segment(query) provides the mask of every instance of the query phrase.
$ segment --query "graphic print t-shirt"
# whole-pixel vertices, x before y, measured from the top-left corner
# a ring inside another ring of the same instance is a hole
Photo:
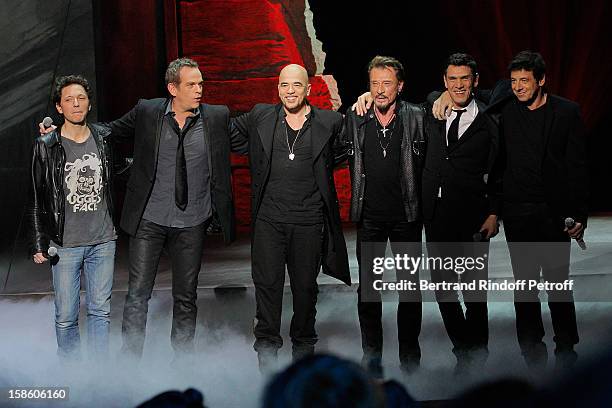
[[[65,200],[64,247],[71,247],[93,245],[116,239],[116,235],[111,217],[108,210],[105,194],[108,194],[103,185],[102,166],[100,155],[93,137],[89,136],[85,142],[78,143],[64,137],[61,138],[66,155],[63,184]]]

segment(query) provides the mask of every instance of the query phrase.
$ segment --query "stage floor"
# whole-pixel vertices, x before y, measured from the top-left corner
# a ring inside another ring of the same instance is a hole
[[[169,342],[172,302],[170,290],[171,276],[168,259],[162,259],[150,307],[144,358],[139,365],[127,363],[119,355],[122,308],[127,287],[126,259],[127,249],[124,240],[119,246],[111,315],[111,353],[106,366],[60,366],[55,353],[56,344],[53,323],[53,299],[50,289],[49,270],[38,266],[35,273],[20,274],[18,266],[12,272],[4,295],[0,295],[0,368],[0,386],[70,386],[70,402],[60,406],[88,406],[121,407],[134,405],[164,390],[196,387],[204,393],[207,405],[213,407],[257,407],[265,380],[258,373],[256,355],[252,348],[252,330],[255,305],[250,272],[250,252],[248,235],[226,248],[216,235],[207,241],[198,292],[197,354],[187,362],[171,364],[173,356]],[[469,378],[453,377],[454,358],[436,303],[425,302],[421,337],[422,367],[410,377],[401,376],[397,356],[396,301],[384,302],[383,322],[385,334],[384,363],[386,377],[399,379],[418,400],[434,400],[450,398],[478,383],[510,376],[528,379],[538,386],[555,380],[554,372],[539,378],[530,378],[520,355],[515,334],[513,305],[508,302],[489,302],[490,335],[490,356],[486,369]],[[585,252],[572,244],[572,277],[575,281],[577,315],[581,340],[576,349],[583,363],[608,351],[612,330],[612,255],[612,217],[594,217],[590,221],[585,240],[589,248]],[[321,275],[317,320],[319,338],[318,351],[327,351],[358,361],[361,357],[360,338],[356,304],[356,285],[349,287]],[[505,242],[502,233],[492,241],[490,260],[490,277],[494,280],[512,276]],[[282,333],[286,342],[280,353],[279,369],[286,365],[290,358],[289,324],[292,306],[290,292],[286,286],[285,294]],[[353,282],[358,281],[354,229],[346,228]],[[550,355],[554,348],[548,306],[542,306]],[[8,402],[0,399],[0,407]],[[47,406],[33,402],[31,406]],[[20,408],[29,404],[16,403]]]

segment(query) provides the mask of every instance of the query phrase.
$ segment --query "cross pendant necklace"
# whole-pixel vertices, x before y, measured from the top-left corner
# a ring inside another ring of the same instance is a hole
[[[379,133],[379,128],[380,127],[376,126],[377,136],[378,141],[383,153],[383,158],[386,158],[387,150],[390,144],[392,135],[395,126],[394,122],[392,127],[388,128],[386,127],[394,120],[395,116],[395,112],[385,126],[383,125],[378,115],[378,113],[375,109],[376,117],[377,121],[381,128],[380,131],[382,134],[382,139],[388,142],[383,146]],[[388,140],[386,133],[391,130],[391,135]]]

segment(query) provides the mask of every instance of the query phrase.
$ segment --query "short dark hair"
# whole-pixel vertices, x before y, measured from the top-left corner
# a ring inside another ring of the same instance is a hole
[[[394,68],[398,81],[404,81],[404,68],[401,62],[393,57],[385,56],[376,56],[368,63],[368,75],[373,68]]]
[[[176,59],[170,62],[167,68],[165,75],[165,79],[166,85],[173,83],[178,85],[180,82],[180,68],[185,67],[199,68],[198,63],[192,59],[183,57]]]
[[[525,50],[520,52],[513,58],[508,67],[509,72],[521,70],[529,71],[533,72],[534,78],[538,81],[544,77],[546,69],[545,61],[540,53],[527,50]]]
[[[54,89],[53,94],[53,101],[56,105],[60,103],[62,90],[66,87],[74,84],[81,85],[85,90],[87,95],[90,100],[92,99],[92,93],[91,88],[87,79],[80,75],[68,75],[57,78]]]
[[[267,408],[294,407],[335,407],[341,402],[341,406],[361,408],[382,406],[383,395],[376,385],[372,382],[366,372],[357,364],[339,357],[326,354],[309,355],[294,363],[273,377],[264,390],[262,406]]]
[[[458,66],[468,66],[471,70],[473,76],[476,77],[478,74],[477,64],[475,60],[471,55],[464,53],[452,53],[448,58],[444,70],[444,74],[446,74],[449,65]]]

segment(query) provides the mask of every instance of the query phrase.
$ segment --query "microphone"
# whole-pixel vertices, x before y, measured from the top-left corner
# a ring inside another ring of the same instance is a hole
[[[48,116],[43,119],[42,123],[45,129],[47,129],[53,125],[53,119],[50,117]]]
[[[53,265],[59,258],[58,255],[58,251],[56,247],[52,246],[50,246],[44,255]]]
[[[564,222],[566,227],[570,229],[574,227],[576,223],[574,219],[570,217],[567,217]],[[578,239],[576,239],[576,241],[582,250],[586,250],[586,245],[582,237]]]

